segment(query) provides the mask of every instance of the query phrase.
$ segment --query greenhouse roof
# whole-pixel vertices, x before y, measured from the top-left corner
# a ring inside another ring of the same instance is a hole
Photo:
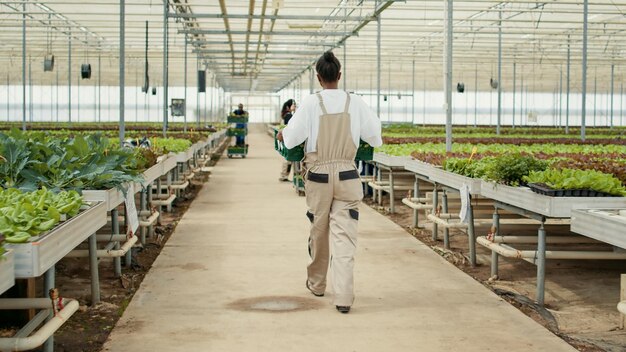
[[[180,0],[169,2],[169,85],[184,85],[185,45],[188,41],[188,86],[196,86],[196,66],[206,67],[221,87],[228,91],[278,91],[293,82],[301,86],[308,86],[311,66],[323,51],[333,49],[344,65],[348,90],[376,89],[380,66],[381,89],[404,91],[426,88],[439,91],[443,85],[443,57],[444,1],[300,0],[225,0],[214,1]],[[511,90],[515,63],[516,80],[523,79],[527,88],[534,91],[553,92],[567,77],[568,50],[570,59],[570,83],[573,91],[581,91],[583,14],[582,1],[454,1],[454,82],[464,82],[470,90],[477,78],[479,89],[487,91],[490,79],[496,77],[498,62],[498,39],[500,27],[502,34],[502,89]],[[3,1],[0,7],[1,79],[5,77],[13,85],[22,81],[22,27],[25,15],[27,56],[32,62],[32,83],[44,85],[67,81],[68,51],[71,42],[73,85],[80,78],[80,64],[91,63],[95,76],[79,84],[97,84],[98,71],[103,85],[119,84],[120,1],[49,0],[45,1]],[[588,41],[589,88],[597,77],[598,91],[608,91],[611,83],[611,67],[614,63],[615,82],[623,81],[626,39],[626,0],[598,0],[589,2]],[[164,2],[133,0],[125,4],[125,27],[126,85],[142,86],[146,56],[146,20],[148,24],[148,57],[150,85],[163,85]],[[55,72],[44,72],[43,59],[46,54],[55,54]],[[380,37],[381,61],[377,60],[377,14],[381,25]]]

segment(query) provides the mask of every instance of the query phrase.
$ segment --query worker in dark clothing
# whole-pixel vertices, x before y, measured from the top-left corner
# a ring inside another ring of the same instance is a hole
[[[283,122],[286,126],[295,112],[296,106],[296,102],[292,99],[288,99],[283,105],[281,112],[281,117],[283,120]],[[281,174],[278,181],[284,182],[288,182],[289,178],[288,177],[291,171],[292,162],[284,160],[282,165]]]
[[[245,108],[241,102],[238,106],[238,109],[234,110],[232,114],[240,116],[246,115],[249,113],[243,109]],[[245,136],[237,136],[236,139],[236,145],[239,146],[244,146],[245,144]],[[236,128],[246,128],[246,124],[236,124]]]

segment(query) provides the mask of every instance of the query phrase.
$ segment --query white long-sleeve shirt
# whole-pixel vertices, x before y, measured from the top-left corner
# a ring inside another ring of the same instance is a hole
[[[285,145],[289,150],[306,141],[306,153],[316,152],[317,138],[319,131],[319,118],[323,113],[321,109],[318,97],[314,94],[305,98],[298,107],[295,113],[282,133]],[[359,147],[359,140],[361,139],[373,147],[377,147],[382,145],[381,129],[381,122],[372,109],[358,95],[350,94],[350,105],[348,111],[350,115],[352,138],[356,146]],[[344,109],[346,101],[347,93],[341,90],[335,89],[325,89],[320,92],[326,109],[328,114],[342,113]]]

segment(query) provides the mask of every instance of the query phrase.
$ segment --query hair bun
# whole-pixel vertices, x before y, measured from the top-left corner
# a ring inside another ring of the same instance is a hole
[[[332,62],[334,61],[335,57],[334,53],[331,51],[326,51],[325,53],[324,51],[323,57],[325,61]]]

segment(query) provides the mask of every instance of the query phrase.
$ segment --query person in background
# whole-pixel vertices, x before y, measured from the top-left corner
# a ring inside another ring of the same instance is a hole
[[[354,300],[354,285],[353,272],[357,238],[357,227],[359,216],[358,206],[364,194],[355,163],[356,153],[361,139],[373,147],[382,146],[381,127],[380,120],[361,98],[338,89],[338,83],[341,77],[341,64],[332,52],[326,51],[316,62],[317,79],[324,90],[304,99],[284,130],[276,136],[279,140],[283,140],[288,149],[305,142],[304,174],[306,198],[308,210],[306,214],[311,224],[308,243],[311,260],[307,268],[306,288],[315,296],[324,296],[326,289],[327,272],[330,264],[334,294],[333,303],[340,313],[349,313]]]
[[[292,116],[295,111],[296,107],[296,102],[292,99],[288,99],[283,105],[281,112],[281,116],[284,125],[287,125]],[[292,162],[284,160],[282,165],[281,174],[278,181],[284,182],[288,182],[289,178],[288,177],[291,171]]]
[[[238,109],[234,110],[232,114],[240,116],[243,115],[247,115],[247,111],[244,110],[244,105],[241,103],[238,104]],[[244,146],[245,144],[245,136],[237,136],[236,139],[236,145],[239,146]],[[246,128],[246,124],[236,124],[235,128]]]
[[[233,113],[235,115],[244,115],[248,113],[244,110],[244,105],[241,103],[238,104],[238,109],[234,110]]]

